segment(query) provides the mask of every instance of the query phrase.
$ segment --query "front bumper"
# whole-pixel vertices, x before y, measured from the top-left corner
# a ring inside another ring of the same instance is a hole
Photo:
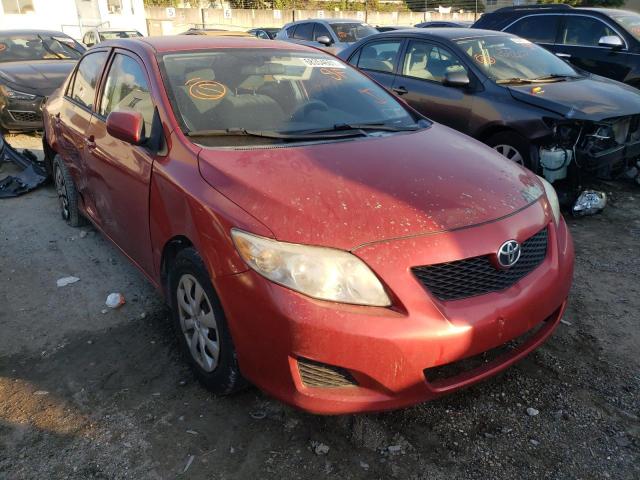
[[[44,101],[43,97],[38,96],[32,100],[23,100],[11,99],[4,97],[0,99],[0,127],[5,130],[10,131],[34,131],[43,129],[42,108]]]
[[[526,355],[547,339],[561,320],[573,275],[573,244],[564,220],[556,227],[550,219],[548,210],[536,204],[505,219],[488,224],[458,231],[379,243],[355,250],[384,281],[395,300],[393,308],[361,307],[314,300],[268,281],[252,271],[217,278],[215,282],[228,318],[242,373],[262,390],[287,403],[314,413],[337,414],[400,408],[431,399],[477,382],[506,368]],[[411,273],[410,267],[445,262],[495,252],[505,239],[525,240],[544,225],[548,224],[549,239],[546,258],[534,271],[506,290],[456,301],[442,302],[431,296]],[[477,368],[443,379],[433,380],[429,369],[454,363],[500,346],[537,328],[536,333],[515,349]],[[357,385],[333,388],[311,387],[303,383],[298,364],[301,358],[336,367],[348,373]]]

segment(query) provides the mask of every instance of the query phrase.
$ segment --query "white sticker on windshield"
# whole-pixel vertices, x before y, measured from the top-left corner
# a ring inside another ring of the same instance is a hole
[[[345,65],[341,64],[339,61],[331,59],[317,58],[300,58],[306,66],[314,68],[339,68],[344,69]]]
[[[528,40],[524,38],[513,38],[511,39],[514,43],[521,44],[530,44],[532,43]]]

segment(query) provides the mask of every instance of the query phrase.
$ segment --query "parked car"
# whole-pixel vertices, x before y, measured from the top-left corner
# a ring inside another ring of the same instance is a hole
[[[231,31],[220,29],[198,28],[191,28],[186,31],[181,33],[180,35],[198,35],[202,36],[223,37],[245,37],[249,38],[254,36],[244,31]]]
[[[542,46],[581,69],[640,88],[640,13],[614,9],[588,8],[574,8],[568,5],[540,5],[503,8],[484,15],[474,24],[474,28],[505,31],[530,40]]]
[[[63,32],[40,30],[0,30],[0,130],[11,131],[30,131],[42,129],[41,107],[44,99],[63,83],[84,51],[84,47]]]
[[[377,26],[375,27],[378,32],[384,32],[391,31],[409,29],[413,27],[405,26],[400,26],[396,25],[394,26]]]
[[[397,408],[443,395],[503,370],[543,343],[561,320],[571,283],[574,249],[552,185],[485,146],[449,128],[429,122],[364,75],[325,52],[293,43],[180,36],[104,42],[86,53],[64,87],[45,106],[46,139],[55,155],[54,169],[62,216],[71,225],[79,225],[85,215],[141,269],[169,302],[179,341],[198,378],[215,393],[227,394],[240,388],[246,379],[282,401],[316,413],[340,413]],[[460,367],[459,361],[498,348],[504,353],[494,361],[451,375],[439,367]]]
[[[82,42],[87,48],[91,47],[103,41],[122,38],[134,38],[144,36],[139,31],[135,30],[110,29],[92,28],[83,34]]]
[[[415,25],[416,28],[469,28],[474,23],[469,21],[428,21],[426,22],[422,22]]]
[[[370,35],[378,33],[376,29],[358,20],[338,19],[309,19],[286,24],[281,31],[277,34],[276,39],[321,48],[330,52],[335,53],[347,47],[351,44]]]
[[[589,74],[573,67],[544,49],[523,38],[495,31],[459,29],[417,30],[385,33],[368,38],[339,53],[339,57],[358,67],[421,113],[484,142],[507,157],[546,177],[551,182],[568,179],[569,187],[577,187],[582,173],[608,177],[624,171],[640,153],[640,91],[618,82]]]
[[[249,30],[248,33],[259,38],[271,40],[275,39],[277,34],[282,28],[273,28],[269,27],[267,28],[257,28]]]

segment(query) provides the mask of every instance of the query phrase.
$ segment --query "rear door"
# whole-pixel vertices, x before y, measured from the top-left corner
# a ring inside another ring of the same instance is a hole
[[[392,89],[395,94],[400,96],[411,106],[427,117],[463,132],[467,132],[474,100],[474,93],[473,88],[463,88],[448,86],[443,83],[447,72],[452,73],[462,71],[467,73],[473,85],[474,81],[473,75],[459,58],[447,48],[442,45],[427,41],[410,39],[406,45],[399,73],[395,76]]]
[[[149,227],[149,188],[154,155],[147,147],[128,144],[109,135],[106,126],[106,120],[111,111],[139,111],[144,118],[146,138],[151,137],[155,107],[152,98],[148,74],[141,60],[132,53],[116,49],[101,86],[97,111],[87,132],[90,179],[90,189],[97,199],[95,211],[91,213],[95,221],[118,246],[141,267],[148,272],[152,271],[150,236]]]
[[[624,81],[627,75],[631,71],[635,56],[629,52],[627,42],[614,26],[602,19],[584,14],[565,14],[557,43],[554,48],[557,55],[565,59],[580,68],[593,73],[620,81]],[[621,49],[615,49],[599,46],[599,39],[605,36],[616,36],[622,39],[625,46]]]
[[[556,43],[563,17],[559,14],[537,14],[522,17],[512,23],[504,29],[504,31],[521,37],[529,40],[555,53]]]
[[[393,88],[393,83],[400,61],[400,55],[404,41],[402,38],[388,38],[382,40],[367,42],[349,58],[348,62],[361,70],[384,86],[389,89]]]
[[[84,161],[84,154],[86,146],[86,132],[89,127],[95,100],[96,88],[108,56],[108,49],[92,52],[82,57],[67,86],[61,109],[54,118],[54,127],[59,146],[59,153],[65,161],[74,179],[77,188],[84,202],[85,208],[91,209],[92,205],[92,196],[87,190],[87,182],[86,165]]]

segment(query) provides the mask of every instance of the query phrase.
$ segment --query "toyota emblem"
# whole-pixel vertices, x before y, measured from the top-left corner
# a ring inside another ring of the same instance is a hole
[[[500,266],[504,268],[509,268],[516,264],[520,258],[521,252],[521,246],[517,241],[513,240],[508,240],[501,245],[497,253],[497,259]]]

